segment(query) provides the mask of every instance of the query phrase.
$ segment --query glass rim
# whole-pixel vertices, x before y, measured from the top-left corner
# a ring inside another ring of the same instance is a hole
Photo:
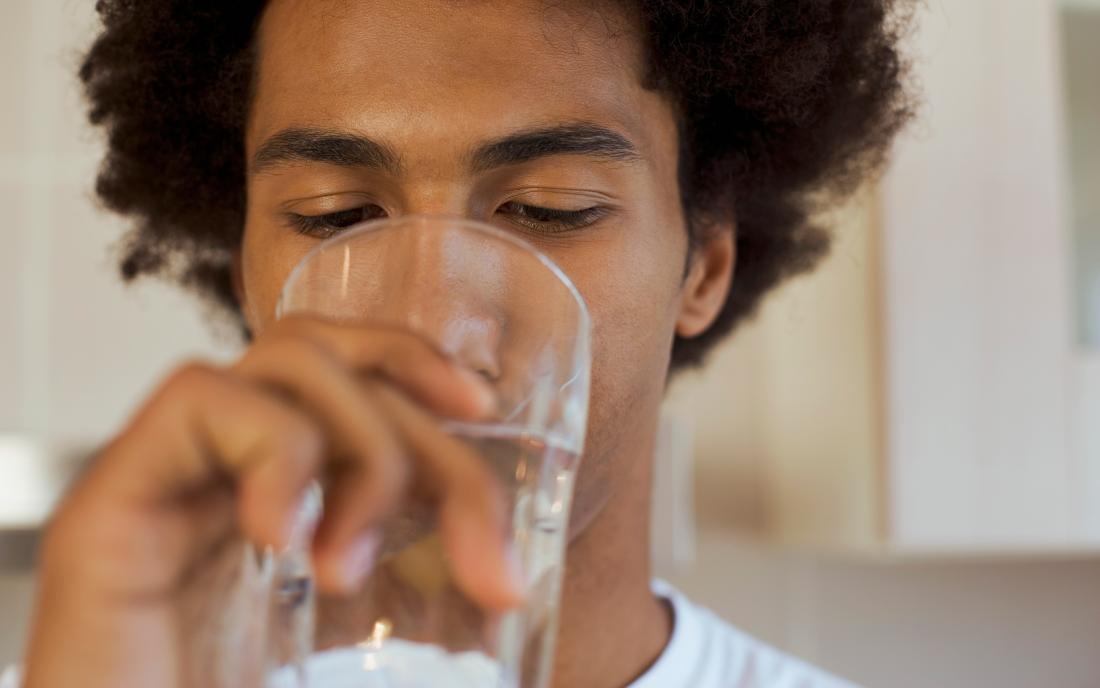
[[[284,317],[287,294],[295,285],[308,264],[321,253],[365,235],[393,228],[405,224],[413,224],[424,226],[443,223],[460,226],[524,250],[553,274],[575,301],[579,311],[578,333],[587,339],[590,331],[590,316],[586,302],[573,282],[557,264],[529,241],[482,221],[455,215],[439,214],[411,214],[370,220],[353,225],[333,236],[323,240],[313,247],[300,258],[283,282],[275,310],[276,320]]]

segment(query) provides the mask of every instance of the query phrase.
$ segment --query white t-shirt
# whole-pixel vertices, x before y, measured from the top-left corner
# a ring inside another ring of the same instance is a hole
[[[627,688],[856,688],[854,684],[838,679],[766,645],[724,622],[707,609],[696,606],[674,588],[661,581],[653,583],[654,592],[670,602],[674,615],[674,625],[670,641],[654,665]],[[0,676],[0,688],[18,688],[18,671],[13,667]],[[320,673],[338,672],[341,664],[340,657],[331,656],[320,661],[328,667]]]
[[[728,624],[706,609],[695,605],[677,590],[662,581],[654,581],[653,592],[670,602],[675,616],[672,635],[666,648],[651,668],[627,688],[857,688],[854,684],[832,676],[761,642]]]

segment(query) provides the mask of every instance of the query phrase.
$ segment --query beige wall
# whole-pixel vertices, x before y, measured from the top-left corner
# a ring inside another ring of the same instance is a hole
[[[878,294],[875,193],[869,191],[820,221],[834,228],[831,255],[812,275],[796,279],[772,296],[755,319],[737,332],[735,338],[717,351],[705,369],[684,376],[673,383],[667,406],[677,415],[689,417],[694,427],[698,508],[704,521],[746,526],[785,542],[809,542],[837,547],[866,547],[877,543],[883,531],[880,398]]]
[[[957,560],[863,561],[778,551],[724,533],[702,532],[699,537],[698,560],[691,569],[671,577],[673,581],[753,633],[866,686],[888,688],[1088,688],[1100,687],[1100,560]]]
[[[821,270],[782,289],[750,325],[717,352],[707,368],[674,383],[669,405],[676,415],[690,416],[695,430],[695,501],[698,529],[694,562],[665,575],[727,618],[767,640],[863,684],[893,688],[1083,688],[1100,685],[1100,558],[890,557],[863,547],[879,536],[883,477],[881,438],[873,429],[879,408],[875,336],[874,267],[876,218],[873,197],[865,195],[840,214],[833,254]],[[775,542],[814,542],[831,546],[831,555],[781,547]]]

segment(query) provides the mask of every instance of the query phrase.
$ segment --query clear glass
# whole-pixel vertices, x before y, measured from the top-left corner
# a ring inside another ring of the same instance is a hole
[[[316,599],[310,581],[306,535],[324,500],[318,489],[303,509],[301,541],[285,553],[265,557],[248,572],[257,584],[270,586],[271,604],[267,612],[268,685],[320,688],[543,688],[548,682],[573,481],[585,435],[590,375],[589,320],[583,299],[559,268],[518,236],[479,222],[439,216],[408,216],[363,223],[321,243],[305,257],[286,280],[277,314],[309,313],[343,322],[395,326],[419,333],[490,381],[498,396],[500,413],[495,422],[478,424],[449,421],[444,427],[476,448],[498,478],[512,508],[509,534],[525,574],[526,605],[496,618],[486,615],[453,585],[440,544],[433,505],[413,502],[380,526],[382,543],[376,563],[358,595],[350,599]]]

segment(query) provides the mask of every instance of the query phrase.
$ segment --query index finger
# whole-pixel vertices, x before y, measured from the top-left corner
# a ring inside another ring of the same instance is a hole
[[[424,406],[441,415],[466,420],[485,420],[496,411],[496,396],[490,384],[474,371],[454,360],[422,336],[395,327],[383,325],[350,325],[305,315],[292,315],[283,320],[276,328],[290,334],[308,338],[338,358],[351,369],[380,374]]]

